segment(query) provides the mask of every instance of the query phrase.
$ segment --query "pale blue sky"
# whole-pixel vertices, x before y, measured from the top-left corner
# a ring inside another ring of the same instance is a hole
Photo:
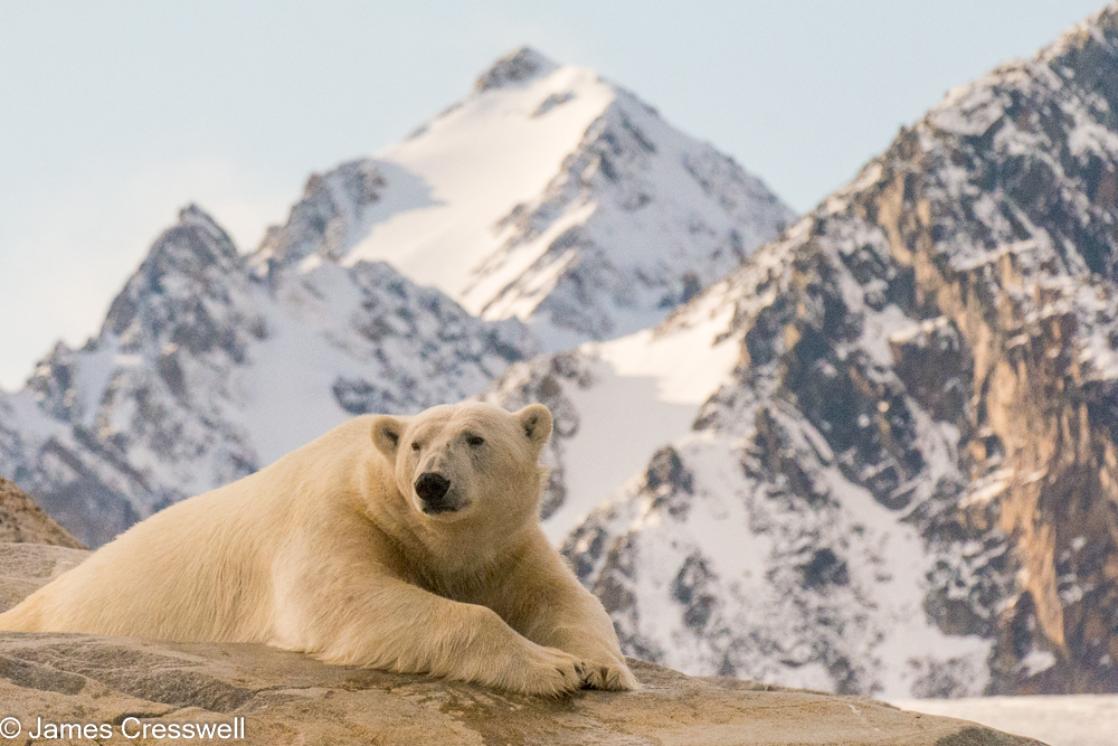
[[[681,128],[728,151],[798,210],[805,210],[853,175],[862,161],[888,144],[899,126],[915,119],[947,91],[1007,59],[1026,56],[1102,5],[1098,0],[894,0],[653,3],[633,1],[481,2],[43,2],[0,0],[0,387],[16,388],[57,338],[79,343],[97,328],[110,299],[181,204],[196,200],[232,230],[243,250],[255,244],[267,223],[281,221],[309,172],[388,145],[468,91],[474,77],[501,53],[526,42],[560,61],[589,66],[636,92]]]

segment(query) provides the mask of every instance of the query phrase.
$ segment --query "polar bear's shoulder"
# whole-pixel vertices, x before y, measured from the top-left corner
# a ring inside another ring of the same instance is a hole
[[[368,454],[372,449],[372,424],[377,415],[369,414],[351,418],[329,430],[315,439],[281,457],[274,463],[278,465],[290,461],[300,461],[310,458],[319,458],[329,453],[334,461],[345,455]]]

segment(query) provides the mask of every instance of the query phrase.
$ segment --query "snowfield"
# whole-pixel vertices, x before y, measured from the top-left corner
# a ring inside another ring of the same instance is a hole
[[[891,700],[890,703],[902,709],[969,720],[1013,734],[1033,738],[1051,746],[1113,746],[1118,743],[1118,695],[1069,695],[1065,696],[1032,696],[967,698],[950,700],[922,699]]]

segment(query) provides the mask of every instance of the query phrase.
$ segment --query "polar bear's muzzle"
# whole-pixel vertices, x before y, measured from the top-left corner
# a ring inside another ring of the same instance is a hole
[[[451,482],[444,476],[436,472],[423,472],[414,484],[415,491],[421,502],[421,510],[428,514],[436,514],[457,511],[462,507],[451,489]]]

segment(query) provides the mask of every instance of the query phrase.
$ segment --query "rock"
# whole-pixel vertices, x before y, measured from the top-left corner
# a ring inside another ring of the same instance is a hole
[[[0,695],[4,713],[21,719],[25,738],[39,717],[56,722],[111,724],[113,736],[101,742],[126,743],[120,728],[129,716],[161,722],[230,722],[244,716],[245,743],[254,744],[493,744],[930,744],[950,746],[1036,743],[962,721],[917,714],[867,699],[779,689],[730,679],[692,677],[636,659],[629,662],[645,687],[638,693],[584,692],[570,699],[551,701],[502,694],[469,685],[350,667],[324,665],[306,656],[246,644],[182,644],[77,635],[0,633]],[[0,607],[80,559],[84,553],[69,548],[26,544],[0,544]]]
[[[0,543],[0,610],[6,610],[52,578],[78,564],[87,556],[87,552],[70,547],[40,544],[18,543]]]
[[[82,544],[48,515],[25,493],[11,482],[0,476],[0,542],[26,542],[76,548],[82,548]]]

